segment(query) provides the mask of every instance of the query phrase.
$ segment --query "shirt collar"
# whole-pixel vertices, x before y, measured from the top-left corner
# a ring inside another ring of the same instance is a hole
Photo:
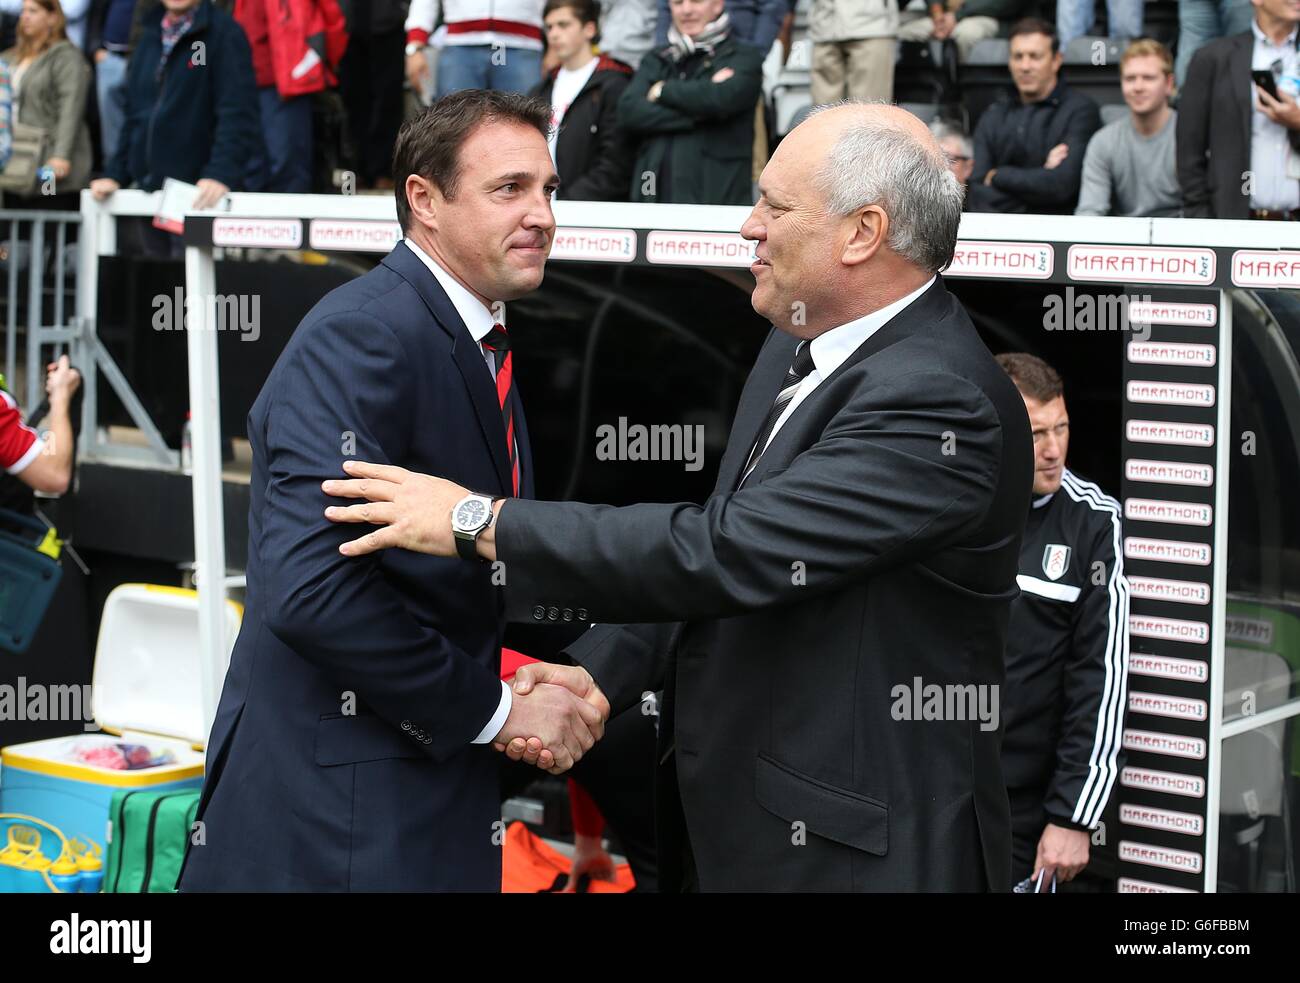
[[[1031,505],[1033,509],[1038,509],[1046,506],[1052,499],[1056,493],[1049,493],[1047,494],[1032,500]]]
[[[406,237],[403,241],[413,253],[423,261],[446,293],[457,313],[476,342],[480,342],[498,323],[492,312],[476,297],[445,270],[412,239]],[[502,312],[502,325],[504,325],[504,305],[499,305]]]
[[[1259,26],[1256,19],[1252,18],[1251,23],[1251,30],[1257,43],[1261,42],[1272,47],[1295,47],[1297,39],[1297,29],[1293,28],[1284,41],[1279,45],[1275,44],[1271,39],[1267,37]]]
[[[819,377],[824,380],[831,374],[871,336],[933,285],[937,277],[932,276],[923,286],[885,307],[850,322],[822,333],[810,341],[810,351]]]

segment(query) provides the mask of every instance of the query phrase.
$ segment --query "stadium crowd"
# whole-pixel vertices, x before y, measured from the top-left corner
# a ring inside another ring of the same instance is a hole
[[[966,111],[960,91],[929,120],[967,189],[967,210],[1064,214],[1282,219],[1300,218],[1300,74],[1296,45],[1300,8],[1290,0],[1179,0],[1175,48],[1143,35],[1143,0],[1056,0],[1052,24],[1032,0],[874,0],[66,0],[0,0],[0,183],[11,207],[75,208],[78,191],[88,186],[101,198],[124,186],[156,191],[168,177],[197,185],[197,207],[211,206],[230,190],[287,192],[392,190],[391,155],[398,128],[413,106],[468,87],[533,92],[551,103],[560,198],[749,205],[757,195],[755,180],[775,142],[770,74],[789,59],[798,14],[806,16],[810,102],[893,99],[900,44],[927,47],[962,65],[981,42],[1006,38],[1007,91],[979,114]],[[1065,81],[1062,54],[1075,41],[1089,43],[1104,8],[1106,43],[1119,46],[1117,81],[1127,110],[1103,126],[1101,106]]]

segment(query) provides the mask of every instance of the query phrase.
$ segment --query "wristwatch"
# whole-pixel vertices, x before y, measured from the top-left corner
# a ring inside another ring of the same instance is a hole
[[[408,57],[424,50],[427,45],[416,42],[408,42],[405,46],[405,53]]]
[[[452,529],[458,554],[463,559],[470,560],[479,559],[476,549],[476,540],[483,531],[490,527],[494,519],[493,504],[505,496],[491,496],[470,492],[453,507],[451,514]]]

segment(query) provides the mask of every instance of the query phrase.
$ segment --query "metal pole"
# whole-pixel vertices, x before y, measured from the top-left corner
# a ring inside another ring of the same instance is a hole
[[[211,246],[188,246],[185,251],[186,317],[193,462],[192,479],[196,586],[199,594],[200,690],[204,713],[204,733],[210,733],[226,663],[227,645],[225,634],[226,580],[220,444],[220,405],[218,381],[218,353],[214,305],[206,301],[215,295],[215,267]]]
[[[1232,301],[1230,291],[1224,290],[1219,293],[1219,333],[1217,389],[1215,519],[1213,551],[1212,624],[1210,663],[1209,722],[1207,746],[1206,816],[1204,846],[1204,892],[1217,894],[1217,868],[1220,825],[1220,799],[1222,782],[1223,702],[1225,678],[1226,623],[1230,477],[1230,464],[1236,438],[1231,431],[1231,385],[1233,358]]]

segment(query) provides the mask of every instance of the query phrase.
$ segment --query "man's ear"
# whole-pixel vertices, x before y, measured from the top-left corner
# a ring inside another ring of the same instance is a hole
[[[845,265],[857,265],[867,261],[877,254],[887,241],[889,230],[889,217],[879,205],[871,204],[857,210],[846,219],[849,224],[847,237],[841,251],[841,262]]]
[[[436,228],[438,215],[445,200],[440,191],[432,181],[412,173],[406,178],[405,191],[411,218],[427,228]]]

